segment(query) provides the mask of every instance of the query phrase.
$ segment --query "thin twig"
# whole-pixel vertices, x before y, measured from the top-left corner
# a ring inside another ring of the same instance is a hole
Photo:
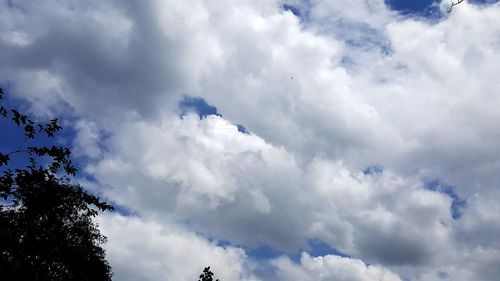
[[[465,0],[459,0],[456,2],[451,1],[451,6],[449,8],[448,13],[451,13],[453,7],[463,2]]]
[[[16,150],[9,153],[6,155],[10,155],[20,152],[22,152],[21,149],[27,141],[29,138],[30,137],[26,137],[24,140],[19,146]]]

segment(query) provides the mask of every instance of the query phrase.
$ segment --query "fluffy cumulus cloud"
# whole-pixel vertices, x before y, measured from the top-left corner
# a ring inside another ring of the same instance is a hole
[[[279,271],[278,275],[284,280],[295,280],[293,279],[312,281],[334,280],[343,281],[369,281],[373,280],[388,281],[402,281],[399,277],[393,273],[377,266],[367,265],[359,260],[342,257],[328,255],[323,257],[312,257],[306,253],[303,253],[300,260],[300,265],[296,264],[284,257],[278,259],[273,261]]]
[[[244,262],[246,258],[244,251],[237,248],[222,248],[191,232],[181,229],[175,225],[161,224],[149,221],[145,221],[135,217],[126,217],[119,215],[103,215],[99,220],[103,234],[112,237],[106,246],[108,259],[113,266],[116,280],[175,280],[184,281],[193,280],[207,264],[211,264],[211,269],[217,273],[216,277],[226,280],[257,281],[254,277],[250,276]]]
[[[87,172],[95,176],[106,187],[104,193],[109,198],[146,216],[181,220],[187,220],[201,231],[239,244],[255,246],[265,244],[286,252],[292,252],[306,246],[307,239],[322,238],[344,251],[362,253],[376,261],[386,262],[391,264],[422,263],[433,253],[446,246],[449,233],[444,225],[452,220],[450,210],[451,199],[444,195],[424,189],[421,182],[415,179],[398,177],[388,172],[378,175],[364,175],[361,171],[351,172],[341,162],[317,159],[309,163],[301,164],[296,161],[293,155],[282,148],[272,146],[257,136],[238,132],[237,127],[218,116],[211,116],[201,120],[193,114],[182,118],[168,118],[176,121],[157,124],[140,121],[123,124],[108,141],[106,145],[110,150],[95,164],[87,166]],[[386,247],[386,243],[393,243],[391,248]]]
[[[31,112],[41,117],[69,116],[75,133],[70,138],[87,186],[120,207],[122,213],[101,216],[100,227],[108,237],[107,252],[117,280],[194,280],[202,267],[210,264],[222,280],[470,280],[492,281],[498,279],[500,264],[499,168],[500,106],[498,75],[500,60],[500,4],[477,5],[464,2],[446,14],[448,2],[434,4],[443,11],[440,18],[417,17],[391,10],[386,1],[298,1],[199,0],[103,1],[34,1],[13,0],[0,2],[0,83],[15,97],[29,102]],[[187,95],[215,106],[217,115],[196,114],[178,106]],[[312,241],[322,241],[335,251],[315,256]],[[271,258],[260,256],[253,251],[265,245],[279,254]]]

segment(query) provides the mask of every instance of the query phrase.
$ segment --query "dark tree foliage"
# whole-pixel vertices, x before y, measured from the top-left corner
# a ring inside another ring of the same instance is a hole
[[[213,277],[214,273],[210,271],[210,266],[206,267],[205,267],[202,274],[199,277],[199,281],[213,281]],[[219,281],[219,279],[216,279],[216,281]]]
[[[85,191],[81,186],[71,183],[70,176],[75,176],[76,170],[70,159],[70,150],[60,146],[34,146],[24,147],[29,141],[43,134],[52,139],[61,128],[55,118],[46,124],[38,124],[16,110],[8,110],[0,103],[0,116],[13,121],[19,128],[24,130],[24,139],[16,149],[6,153],[0,152],[0,222],[0,279],[12,281],[37,281],[41,280],[62,281],[92,281],[111,280],[111,268],[106,260],[104,250],[99,246],[107,240],[99,231],[93,219],[100,211],[111,210],[111,206]],[[26,168],[11,168],[11,158],[18,155],[26,155]],[[0,101],[2,103],[5,93],[0,87]],[[5,137],[6,132],[1,132],[0,139]]]

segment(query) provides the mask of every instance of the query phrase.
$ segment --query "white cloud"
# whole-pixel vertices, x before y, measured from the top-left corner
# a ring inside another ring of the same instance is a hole
[[[114,271],[114,279],[122,281],[145,280],[177,280],[181,281],[196,280],[205,266],[210,266],[216,277],[225,280],[258,281],[249,274],[247,266],[252,266],[246,262],[247,257],[242,249],[229,247],[220,247],[200,236],[175,226],[147,221],[134,217],[126,217],[112,214],[110,215],[100,215],[99,221],[103,234],[107,236],[109,240],[105,247],[107,257]]]
[[[329,255],[321,257],[312,257],[306,253],[302,253],[299,266],[284,256],[272,262],[278,267],[278,274],[282,280],[287,280],[322,281],[330,280],[343,281],[370,281],[374,280],[383,281],[402,281],[397,275],[386,269],[378,266],[368,265],[359,260]]]
[[[402,17],[389,10],[382,1],[310,1],[307,22],[279,9],[282,1],[108,1],[93,3],[77,1],[45,1],[43,5],[26,1],[3,1],[0,7],[0,76],[13,87],[13,93],[32,102],[34,112],[40,115],[57,115],[69,111],[82,119],[76,125],[75,150],[92,158],[85,171],[95,177],[96,190],[128,208],[133,208],[140,217],[130,220],[158,234],[157,229],[188,221],[200,235],[212,235],[246,247],[266,244],[290,254],[307,247],[307,239],[318,238],[353,256],[353,260],[335,257],[311,258],[305,255],[300,265],[281,259],[279,273],[295,272],[315,281],[345,262],[347,280],[361,280],[387,272],[381,266],[412,280],[495,280],[500,248],[496,238],[500,233],[497,205],[498,195],[499,114],[497,70],[500,63],[499,3],[483,8],[463,3],[437,24]],[[212,116],[201,120],[191,114],[182,119],[175,115],[176,104],[183,95],[199,96],[216,106],[225,118]],[[457,195],[468,200],[462,219],[453,220],[450,215],[451,197],[424,188],[424,182],[435,178],[456,187]],[[129,219],[110,216],[107,224],[117,228],[130,226]],[[386,168],[382,174],[362,175],[361,170],[376,163]],[[115,261],[120,258],[119,246],[110,241],[109,251]],[[241,123],[254,134],[240,134],[232,123]],[[117,274],[134,274],[128,267],[117,266]],[[144,243],[133,235],[130,243]],[[178,237],[193,235],[185,230]]]
[[[73,152],[77,156],[84,156],[92,158],[99,158],[102,154],[101,148],[99,146],[100,133],[98,127],[94,122],[82,120],[78,120],[74,125],[76,131],[76,135],[74,139],[73,146]]]
[[[159,220],[189,221],[194,228],[209,235],[248,246],[269,245],[277,249],[290,253],[307,246],[307,239],[323,239],[342,251],[363,257],[373,262],[395,265],[406,264],[428,264],[445,249],[452,246],[449,226],[453,222],[449,211],[451,200],[447,196],[423,189],[422,183],[415,179],[398,177],[386,171],[382,175],[366,176],[358,171],[352,172],[340,162],[319,159],[307,164],[298,164],[292,154],[281,148],[274,147],[256,136],[240,133],[235,126],[219,117],[213,116],[200,120],[193,114],[170,122],[168,117],[161,123],[140,122],[123,124],[106,143],[108,151],[98,163],[86,169],[105,187],[104,194],[121,204],[133,208],[141,215]],[[389,242],[393,247],[386,247]]]

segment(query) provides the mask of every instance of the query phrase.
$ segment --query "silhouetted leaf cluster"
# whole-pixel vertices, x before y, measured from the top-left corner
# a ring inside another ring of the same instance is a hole
[[[213,279],[214,273],[210,270],[210,266],[206,267],[205,267],[202,274],[199,277],[199,281],[213,281]],[[219,281],[219,279],[216,279],[216,281]]]
[[[90,281],[111,280],[111,269],[105,258],[104,250],[99,246],[107,240],[99,231],[94,219],[98,212],[113,209],[110,205],[84,190],[80,185],[71,183],[69,176],[75,175],[76,170],[70,159],[71,151],[67,148],[55,145],[51,146],[31,146],[23,149],[26,142],[41,133],[52,139],[61,128],[55,118],[46,124],[38,124],[16,110],[8,110],[2,105],[0,109],[0,115],[11,120],[19,127],[24,129],[25,140],[16,148],[7,153],[0,153],[0,167],[3,173],[0,177],[0,279],[12,281],[36,281],[40,280],[69,281],[86,280]],[[23,168],[9,167],[12,155],[23,153],[29,156],[29,164]],[[6,93],[0,87],[0,102]],[[41,158],[44,165],[37,164]]]

